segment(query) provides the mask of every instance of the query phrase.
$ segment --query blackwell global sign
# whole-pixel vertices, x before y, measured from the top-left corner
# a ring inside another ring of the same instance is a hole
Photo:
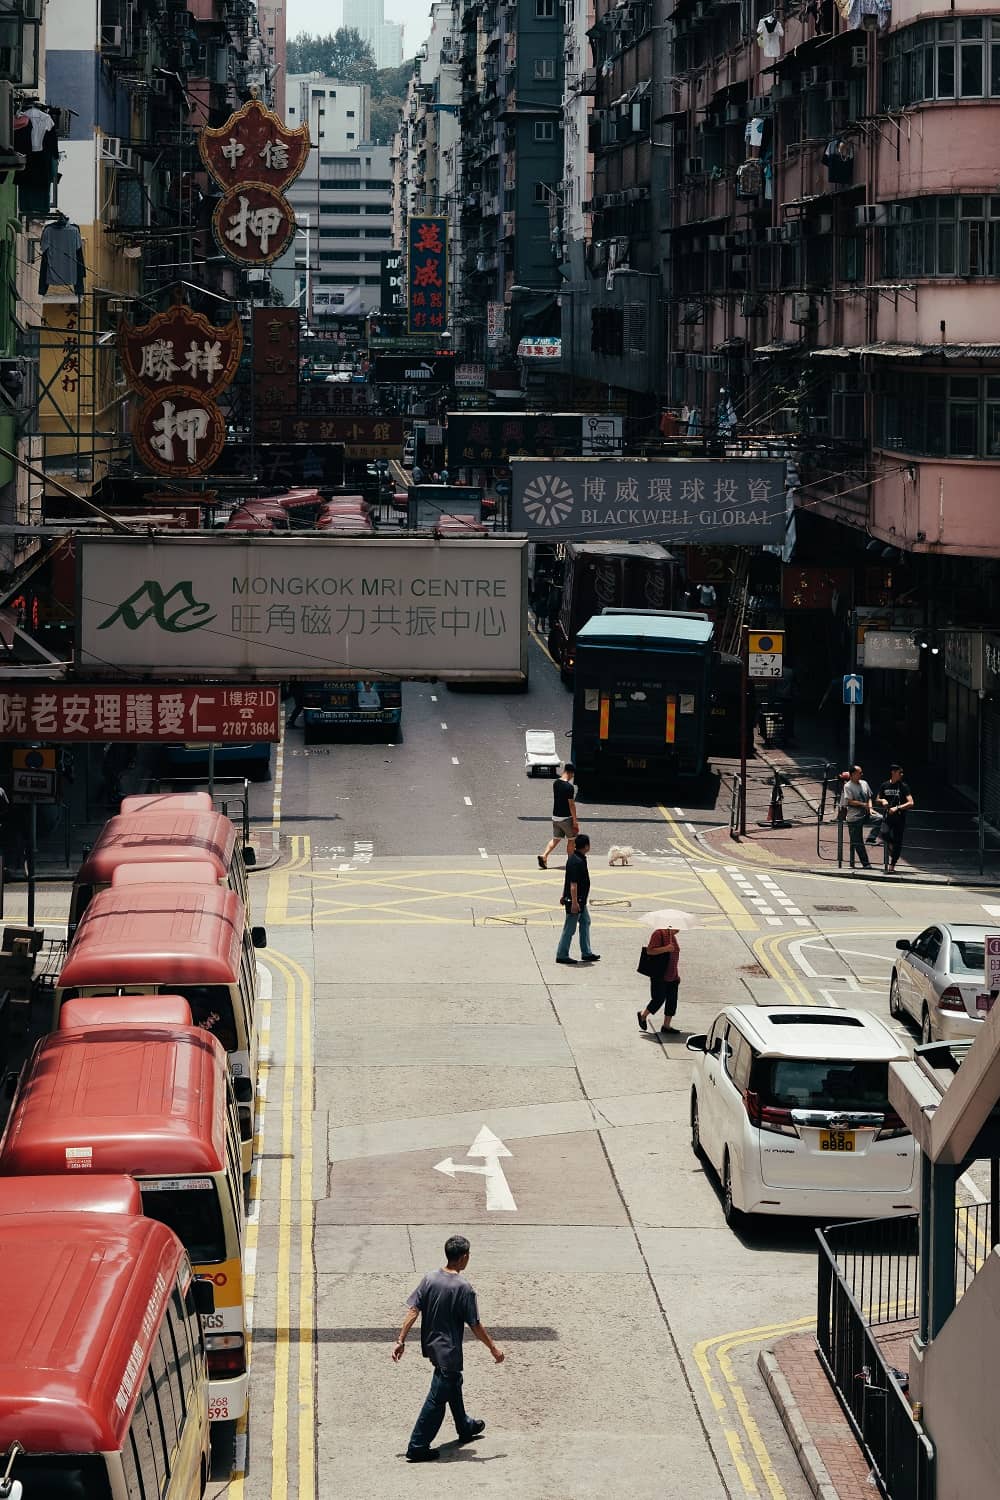
[[[525,672],[523,617],[525,541],[506,536],[452,541],[200,534],[191,546],[179,539],[80,539],[79,660],[95,677],[113,668],[169,680],[179,676],[259,678],[330,677],[354,673],[377,676],[520,680]]]
[[[786,526],[785,467],[782,462],[731,460],[571,459],[512,458],[512,529],[550,540],[581,540],[602,538],[653,539],[667,543],[764,545],[782,542]]]

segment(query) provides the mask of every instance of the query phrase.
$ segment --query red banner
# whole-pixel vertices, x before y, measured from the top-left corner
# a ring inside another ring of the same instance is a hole
[[[181,741],[205,743],[279,742],[281,689],[257,684],[247,686],[66,684],[7,685],[0,690],[0,741],[89,742],[116,741],[162,743]]]
[[[256,408],[296,408],[299,376],[299,312],[297,308],[260,307],[253,310],[253,345],[254,403]]]
[[[411,216],[408,221],[408,329],[410,333],[426,334],[441,333],[447,328],[448,298],[448,219],[443,216]]]

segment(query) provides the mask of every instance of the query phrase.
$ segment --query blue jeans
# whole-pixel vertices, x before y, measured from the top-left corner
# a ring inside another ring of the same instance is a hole
[[[591,954],[590,932],[591,922],[588,906],[583,906],[578,913],[574,914],[568,905],[565,909],[564,925],[557,950],[557,958],[566,958],[570,956],[570,946],[572,938],[579,927],[579,935],[581,955],[586,958]]]
[[[446,1407],[450,1407],[459,1438],[467,1436],[471,1422],[465,1410],[462,1387],[463,1375],[461,1371],[443,1372],[435,1367],[429,1391],[410,1437],[407,1452],[412,1453],[428,1448],[437,1435],[443,1421]]]

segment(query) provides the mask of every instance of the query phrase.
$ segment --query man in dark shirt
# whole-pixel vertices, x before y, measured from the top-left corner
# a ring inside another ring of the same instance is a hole
[[[889,872],[894,871],[901,853],[906,821],[906,812],[915,805],[911,790],[903,778],[903,767],[895,762],[890,769],[890,778],[880,786],[874,800],[876,804],[884,809],[884,821],[889,859]]]
[[[588,963],[598,961],[601,955],[592,952],[590,938],[590,915],[588,906],[590,883],[587,855],[590,845],[589,835],[577,833],[574,851],[567,860],[561,903],[565,910],[564,924],[557,951],[556,962],[560,964],[576,964],[577,960],[569,956],[571,941],[578,928],[582,960]]]
[[[563,838],[567,838],[567,854],[572,855],[574,848],[574,838],[579,829],[576,810],[575,789],[573,782],[574,766],[567,762],[560,775],[553,784],[552,836],[543,853],[537,856],[539,868],[547,869],[547,859]]]
[[[403,1355],[406,1337],[419,1315],[421,1319],[421,1346],[424,1357],[431,1361],[434,1371],[430,1389],[409,1441],[406,1456],[409,1462],[424,1462],[439,1459],[439,1451],[430,1448],[443,1420],[446,1406],[451,1409],[460,1443],[471,1441],[485,1430],[485,1420],[469,1418],[465,1410],[462,1390],[463,1376],[463,1334],[466,1323],[478,1340],[486,1345],[497,1364],[504,1362],[504,1351],[496,1345],[479,1319],[476,1293],[462,1274],[469,1262],[470,1244],[464,1236],[451,1236],[445,1244],[446,1267],[427,1274],[409,1298],[399,1338],[391,1354],[397,1364]]]

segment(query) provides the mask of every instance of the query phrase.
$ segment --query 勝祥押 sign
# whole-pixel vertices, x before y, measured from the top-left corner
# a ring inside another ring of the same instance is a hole
[[[52,743],[123,741],[133,743],[167,743],[177,740],[221,743],[274,742],[280,741],[280,688],[256,684],[241,686],[51,683],[4,685],[0,690],[0,741],[39,740]]]
[[[782,462],[738,460],[564,459],[549,461],[512,457],[512,528],[549,541],[652,537],[662,542],[758,545],[781,542],[786,526],[785,467]]]
[[[96,676],[112,661],[117,669],[152,676],[328,677],[357,674],[373,676],[520,679],[524,674],[525,541],[505,536],[455,541],[268,536],[210,533],[189,539],[79,539],[78,659]]]
[[[448,315],[448,219],[444,216],[412,215],[407,220],[407,274],[408,332],[419,334],[439,334],[447,328]]]

